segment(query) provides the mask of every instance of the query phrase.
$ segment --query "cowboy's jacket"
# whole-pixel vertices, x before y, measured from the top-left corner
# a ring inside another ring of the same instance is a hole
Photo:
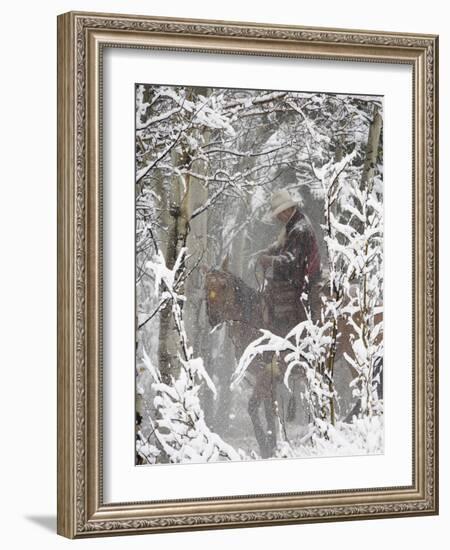
[[[312,281],[318,277],[320,273],[320,255],[317,240],[311,223],[305,214],[302,213],[299,208],[296,208],[293,214],[286,224],[285,229],[285,234],[282,240],[269,247],[265,252],[272,257],[271,271],[270,276],[275,281],[281,281],[288,282],[301,290],[304,286],[306,276]]]

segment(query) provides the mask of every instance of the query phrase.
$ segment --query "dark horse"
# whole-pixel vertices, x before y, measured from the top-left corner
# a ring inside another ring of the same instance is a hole
[[[264,312],[264,303],[263,294],[247,285],[242,279],[228,271],[225,262],[220,269],[212,269],[206,273],[206,300],[208,317],[212,327],[227,321],[230,328],[230,334],[234,344],[237,357],[241,357],[245,349],[250,343],[261,335],[260,329],[274,329]],[[282,381],[286,367],[283,361],[276,359],[273,353],[267,352],[259,360],[255,358],[253,362],[248,369],[255,379],[252,392],[248,405],[248,411],[254,428],[255,436],[263,459],[272,456],[277,444],[277,407],[275,395],[277,384]],[[341,336],[337,345],[335,359],[338,360],[345,352],[351,355],[352,351],[351,345],[352,331],[349,324],[342,317],[338,324],[338,332]],[[258,412],[263,405],[267,428],[264,429]],[[296,404],[291,398],[289,405]],[[355,407],[352,413],[357,412]]]
[[[263,294],[249,286],[241,279],[228,271],[224,264],[220,270],[213,269],[206,273],[207,314],[212,327],[224,322],[229,324],[231,338],[234,344],[237,357],[241,356],[248,345],[262,334],[258,331],[262,328],[273,330],[263,311]],[[277,361],[273,353],[267,352],[259,360],[255,359],[248,369],[255,379],[251,396],[248,405],[248,410],[262,458],[267,458],[273,456],[277,441],[277,407],[275,395],[277,385],[281,380],[286,368],[281,361]],[[263,405],[266,422],[266,429],[264,429],[258,412]]]

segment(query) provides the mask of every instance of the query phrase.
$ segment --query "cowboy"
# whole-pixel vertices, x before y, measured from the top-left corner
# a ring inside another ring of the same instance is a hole
[[[318,303],[317,284],[320,280],[321,270],[320,254],[316,236],[310,221],[297,202],[293,200],[289,192],[285,189],[273,193],[271,200],[271,217],[282,223],[283,227],[276,242],[262,252],[258,260],[265,273],[267,284],[265,295],[265,317],[272,331],[284,336],[291,328],[306,318],[304,305],[310,306],[314,319],[318,312]]]

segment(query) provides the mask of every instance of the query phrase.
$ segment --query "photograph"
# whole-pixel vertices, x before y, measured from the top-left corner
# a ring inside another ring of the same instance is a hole
[[[197,463],[374,455],[384,454],[383,361],[384,204],[383,181],[383,96],[314,91],[204,87],[180,84],[135,83],[135,464],[139,466]]]

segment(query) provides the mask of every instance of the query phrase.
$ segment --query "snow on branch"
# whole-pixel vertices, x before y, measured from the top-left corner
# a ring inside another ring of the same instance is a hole
[[[311,432],[321,437],[327,437],[327,431],[330,424],[332,405],[335,398],[335,393],[327,367],[328,359],[332,342],[332,321],[324,321],[322,316],[322,322],[313,322],[310,309],[305,305],[307,319],[299,323],[284,337],[278,336],[267,330],[261,330],[262,335],[248,345],[241,357],[232,378],[231,389],[235,389],[243,378],[247,370],[256,358],[260,357],[272,362],[274,356],[285,363],[284,385],[290,390],[289,379],[294,369],[299,369],[306,379],[306,386],[305,395],[313,425]],[[307,302],[306,294],[303,301]]]
[[[185,272],[186,248],[181,248],[172,270],[167,267],[163,253],[159,250],[152,261],[147,261],[147,267],[153,272],[155,281],[155,290],[158,295],[162,294],[171,303],[172,315],[179,338],[180,351],[177,364],[173,365],[175,375],[170,376],[170,383],[164,382],[158,368],[151,361],[144,347],[143,362],[153,380],[152,387],[155,393],[154,404],[158,415],[154,422],[154,434],[157,441],[157,448],[167,457],[168,461],[177,463],[196,462],[205,462],[221,460],[242,460],[246,455],[237,451],[207,426],[199,398],[199,394],[203,381],[216,398],[217,391],[201,357],[194,357],[193,349],[189,344],[184,324],[182,304],[186,298],[179,291]]]
[[[154,405],[157,411],[157,418],[154,422],[155,428],[154,432],[158,445],[171,463],[206,462],[214,462],[220,460],[241,460],[246,457],[242,452],[238,452],[207,426],[199,397],[202,379],[206,382],[208,386],[215,394],[216,390],[203,364],[203,360],[199,357],[185,361],[180,358],[180,370],[177,378],[172,377],[170,384],[163,383],[158,370],[150,361],[146,353],[143,360],[154,381],[152,387],[155,392]]]

